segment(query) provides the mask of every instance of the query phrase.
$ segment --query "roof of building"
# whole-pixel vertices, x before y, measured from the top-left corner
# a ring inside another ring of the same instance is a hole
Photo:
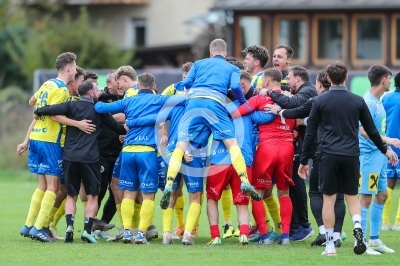
[[[400,9],[400,0],[292,0],[288,1],[278,0],[215,0],[215,4],[212,10],[246,10],[250,11],[269,10],[284,10],[288,11],[303,10],[369,10],[374,10],[378,9],[382,10],[389,9]]]

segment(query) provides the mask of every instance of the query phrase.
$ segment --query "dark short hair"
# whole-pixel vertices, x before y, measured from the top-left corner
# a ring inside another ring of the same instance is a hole
[[[318,72],[317,79],[322,85],[325,89],[329,89],[331,85],[331,84],[328,79],[328,74],[326,70],[327,69],[323,69]]]
[[[193,63],[189,61],[187,62],[186,63],[182,65],[182,72],[184,72],[188,73],[190,70],[193,64]]]
[[[292,58],[294,54],[294,50],[289,46],[287,45],[279,44],[275,47],[275,51],[277,49],[283,48],[286,49],[286,53],[288,58]]]
[[[326,69],[329,77],[333,85],[337,85],[341,84],[345,81],[347,74],[347,67],[343,63],[334,61],[336,62],[329,65],[328,65]]]
[[[277,68],[271,67],[273,68],[269,68],[264,71],[264,76],[269,78],[273,81],[275,81],[280,83],[282,79],[282,75],[281,70],[280,72]]]
[[[383,65],[371,65],[368,71],[368,78],[372,87],[373,86],[379,85],[382,79],[383,78],[389,75],[390,75],[391,77],[392,73],[389,68]]]
[[[88,94],[88,92],[94,88],[93,83],[93,81],[84,81],[79,85],[78,90],[80,96],[84,96]]]
[[[76,70],[75,79],[74,77],[75,81],[79,79],[80,76],[84,76],[85,75],[85,71],[81,68],[82,67],[76,66]]]
[[[394,81],[395,87],[400,87],[400,72],[395,76]]]
[[[240,73],[241,73],[240,75],[240,79],[245,79],[249,81],[250,82],[252,81],[252,77],[250,73],[244,70],[241,70]]]
[[[64,70],[66,66],[75,62],[77,58],[75,54],[71,52],[66,52],[59,55],[58,56],[56,60],[56,67],[57,71]]]
[[[91,79],[96,80],[98,79],[98,75],[95,73],[90,71],[86,71],[84,78],[84,80],[86,80]]]
[[[289,72],[292,71],[294,77],[300,77],[303,82],[305,82],[309,81],[309,74],[307,70],[303,67],[298,65],[296,65],[289,68]]]
[[[245,68],[243,64],[234,57],[230,56],[227,56],[226,59],[227,62],[239,68],[240,70],[244,70]]]
[[[138,81],[140,89],[141,88],[146,88],[151,89],[151,88],[155,83],[155,77],[150,73],[146,73],[148,72],[144,73],[143,73],[138,76]]]
[[[268,62],[269,58],[269,51],[263,46],[258,45],[254,45],[246,48],[241,52],[246,56],[247,54],[251,54],[253,58],[260,61],[260,64],[263,69]]]

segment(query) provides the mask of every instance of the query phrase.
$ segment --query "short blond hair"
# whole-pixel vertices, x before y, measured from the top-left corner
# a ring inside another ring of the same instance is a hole
[[[126,76],[133,80],[134,81],[136,81],[137,77],[137,74],[133,67],[129,66],[122,66],[118,68],[115,73],[115,78],[117,79],[121,77],[122,76]]]
[[[227,52],[227,47],[226,42],[222,39],[216,39],[211,42],[209,47],[210,51],[220,53]]]

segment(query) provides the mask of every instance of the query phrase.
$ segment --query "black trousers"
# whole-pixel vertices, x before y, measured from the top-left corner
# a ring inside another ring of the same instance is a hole
[[[319,153],[317,152],[313,159],[313,166],[310,175],[309,186],[309,190],[310,206],[314,217],[316,221],[318,226],[322,226],[323,224],[322,214],[323,202],[323,194],[319,190]],[[334,232],[341,232],[343,226],[346,209],[344,199],[344,193],[336,193],[336,200],[334,208],[335,215],[335,219]]]
[[[114,170],[114,165],[118,157],[114,155],[105,155],[100,154],[100,159],[101,165],[105,168],[101,174],[102,175],[100,192],[98,198],[99,209],[100,209],[101,203],[104,198],[108,189],[109,193],[109,196],[103,208],[103,212],[101,220],[105,221],[107,224],[111,221],[114,216],[116,212],[116,207],[113,193],[110,186],[112,178],[113,168]]]
[[[299,225],[301,225],[307,228],[309,227],[308,213],[307,194],[305,181],[298,175],[298,170],[300,163],[300,159],[297,155],[293,165],[293,170],[292,179],[295,184],[295,186],[290,187],[289,191],[289,195],[291,199],[293,207],[292,217],[291,222],[291,229],[297,229]]]

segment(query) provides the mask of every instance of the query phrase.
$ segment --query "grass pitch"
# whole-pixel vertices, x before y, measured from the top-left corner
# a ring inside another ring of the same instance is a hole
[[[248,246],[239,246],[237,238],[223,239],[221,246],[206,246],[210,238],[205,206],[202,209],[199,237],[195,239],[196,244],[192,246],[183,246],[180,241],[175,241],[175,245],[165,246],[161,243],[162,224],[158,198],[157,196],[154,222],[159,230],[159,238],[151,241],[149,245],[127,245],[120,242],[115,243],[102,240],[96,245],[87,244],[80,241],[80,237],[83,227],[83,210],[79,200],[75,226],[75,241],[72,245],[59,242],[45,244],[20,236],[19,232],[25,221],[31,196],[37,185],[36,180],[26,171],[10,171],[0,170],[0,225],[0,265],[143,265],[295,265],[400,265],[400,232],[382,232],[381,238],[387,246],[394,249],[397,253],[377,256],[365,255],[358,256],[353,253],[352,227],[351,218],[346,214],[344,229],[348,236],[347,240],[343,242],[342,248],[338,249],[338,257],[321,257],[322,247],[310,247],[315,236],[303,242],[296,243],[292,242],[290,246],[259,246],[252,244]],[[400,190],[399,186],[393,195],[392,221],[394,221]],[[58,226],[58,231],[61,236],[65,229],[65,221],[63,217]],[[318,229],[310,211],[310,221],[317,234]],[[232,220],[236,215],[236,211],[232,206]],[[223,226],[223,218],[221,213],[219,225]],[[116,216],[112,222],[119,226]],[[186,200],[185,209],[186,214],[188,207],[188,200]],[[109,233],[115,234],[116,228]]]

